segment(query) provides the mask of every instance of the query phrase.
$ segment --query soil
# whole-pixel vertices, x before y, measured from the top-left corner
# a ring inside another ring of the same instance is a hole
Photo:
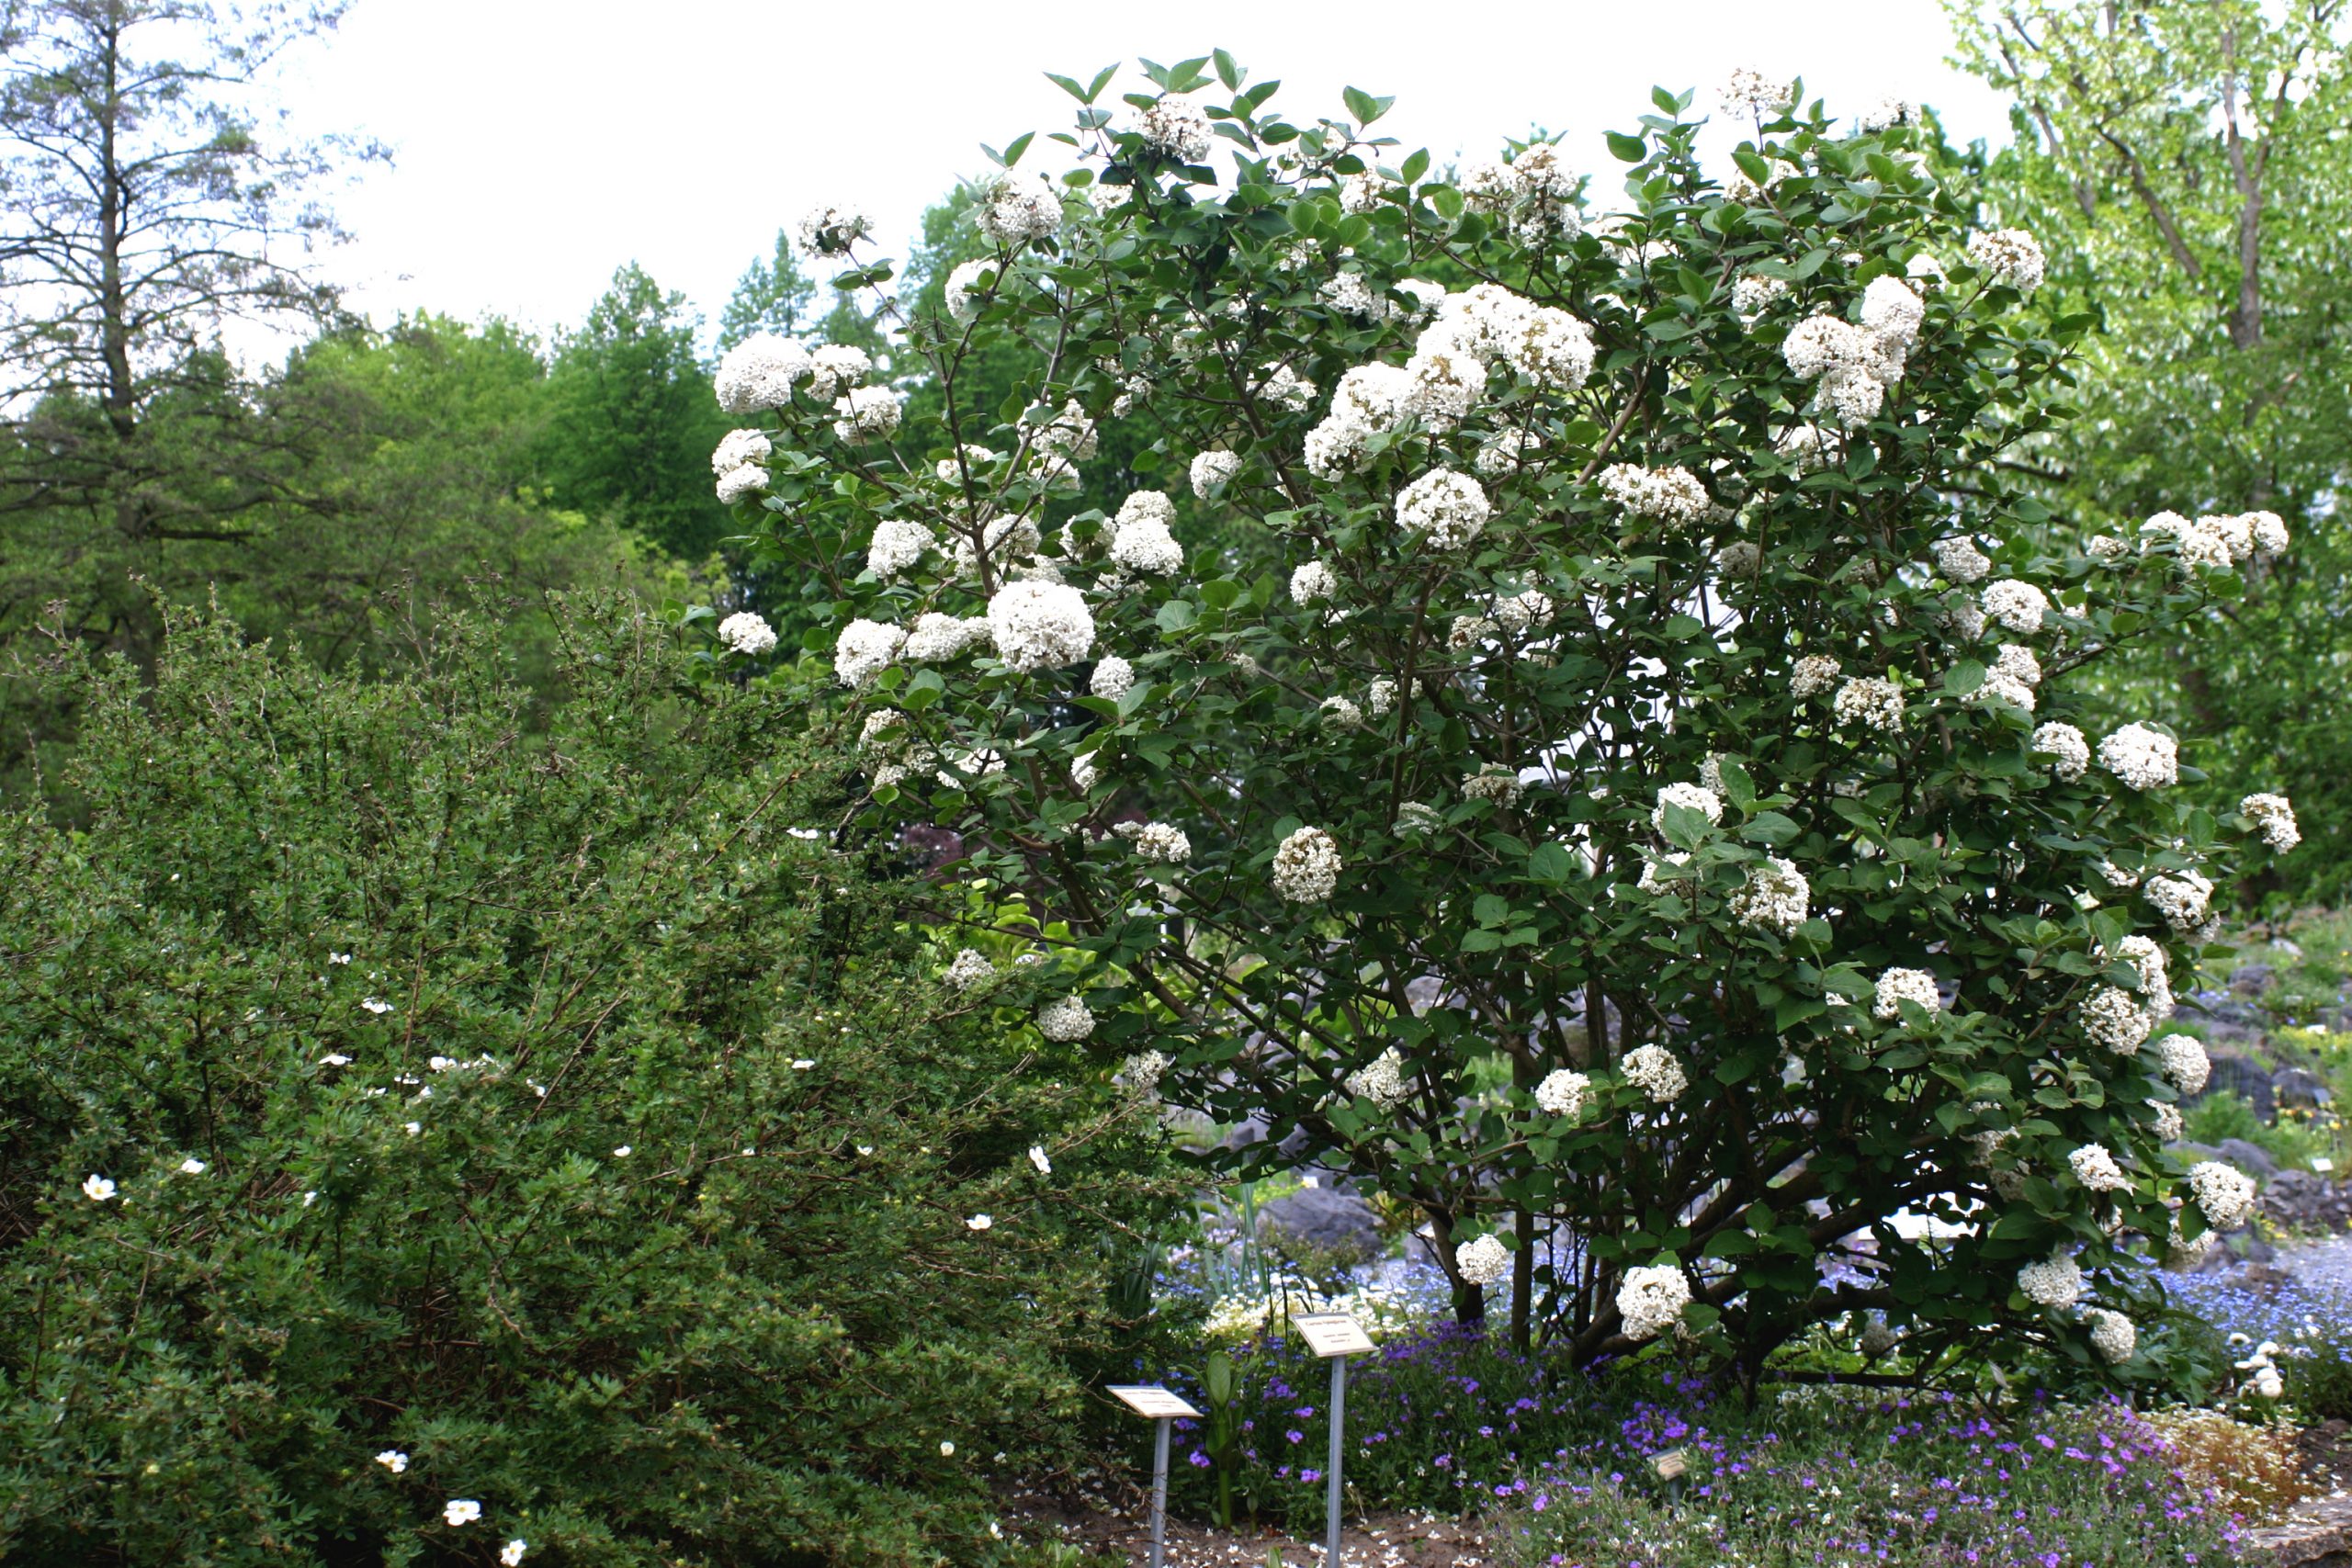
[[[1091,1490],[1058,1497],[1025,1488],[1007,1502],[1007,1524],[1032,1540],[1061,1540],[1092,1556],[1102,1553],[1141,1568],[1149,1562],[1148,1497],[1139,1489],[1123,1486],[1108,1492]],[[1493,1568],[1510,1560],[1508,1550],[1489,1550],[1486,1532],[1470,1521],[1408,1514],[1376,1514],[1343,1521],[1342,1559],[1344,1568]],[[1311,1542],[1275,1529],[1242,1528],[1227,1531],[1172,1518],[1167,1523],[1165,1568],[1321,1568],[1325,1547],[1319,1534]]]

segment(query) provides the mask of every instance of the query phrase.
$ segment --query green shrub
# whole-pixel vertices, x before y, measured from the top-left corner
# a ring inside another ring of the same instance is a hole
[[[686,681],[686,663],[647,622],[602,611],[567,620],[571,694],[532,741],[485,627],[457,625],[401,682],[365,687],[240,645],[222,623],[180,623],[150,694],[126,667],[85,671],[85,833],[17,818],[0,830],[0,1556],[12,1563],[483,1562],[518,1538],[528,1560],[579,1565],[990,1562],[989,1490],[1005,1472],[1069,1460],[1084,1405],[1074,1360],[1133,1356],[1135,1326],[1106,1310],[1105,1285],[1178,1199],[1153,1113],[1081,1055],[1031,1030],[1022,970],[974,998],[952,997],[907,920],[921,889],[887,874],[888,845],[842,840],[842,769],[788,700]],[[479,1522],[446,1523],[451,1500],[479,1502]]]

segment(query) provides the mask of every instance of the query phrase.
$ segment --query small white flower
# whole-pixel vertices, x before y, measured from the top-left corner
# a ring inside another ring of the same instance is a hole
[[[1040,1175],[1050,1175],[1053,1168],[1049,1156],[1042,1145],[1033,1145],[1028,1152],[1029,1161]]]
[[[468,1499],[452,1499],[445,1505],[444,1516],[446,1523],[452,1528],[461,1527],[481,1518],[481,1506],[478,1501]]]
[[[178,1168],[181,1173],[193,1176],[203,1174],[208,1168],[204,1161],[191,1156],[183,1160]]]
[[[345,1054],[337,1052],[329,1054],[319,1059],[321,1065],[334,1066],[348,1065],[354,1058]]]
[[[353,955],[348,953],[335,953],[331,951],[329,957],[330,964],[336,965],[346,965],[353,962]]]
[[[103,1202],[112,1200],[116,1196],[117,1187],[113,1181],[93,1172],[81,1186],[81,1191],[93,1201]]]
[[[372,997],[363,998],[360,1005],[365,1010],[375,1015],[380,1016],[394,1010],[392,1004]]]
[[[633,1152],[633,1146],[629,1145],[622,1145],[615,1147],[612,1152],[615,1157],[625,1158],[629,1157]]]
[[[504,1568],[516,1568],[523,1561],[527,1550],[527,1541],[520,1537],[508,1540],[502,1549],[499,1560]]]
[[[375,1461],[395,1474],[402,1473],[409,1466],[409,1456],[404,1452],[392,1448],[376,1453]]]
[[[952,1440],[943,1440],[939,1445],[939,1452],[943,1458],[953,1457],[956,1451],[956,1446]],[[982,1229],[986,1228],[985,1223],[973,1227]],[[982,1222],[986,1222],[987,1216],[978,1216]]]

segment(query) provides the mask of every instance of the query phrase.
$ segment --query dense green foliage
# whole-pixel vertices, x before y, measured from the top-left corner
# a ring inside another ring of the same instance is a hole
[[[2261,506],[2285,514],[2301,540],[2294,555],[2251,577],[2245,601],[2226,610],[2228,637],[2153,638],[2113,674],[2187,733],[2212,739],[2216,769],[2235,788],[2282,789],[2301,805],[2314,849],[2250,881],[2250,896],[2336,902],[2352,884],[2343,826],[2352,818],[2352,737],[2326,699],[2352,660],[2352,540],[2339,516],[2352,424],[2343,280],[2352,261],[2352,74],[2344,70],[2347,10],[2342,0],[2268,6],[2253,0],[2047,0],[2026,6],[1949,0],[1967,65],[2015,99],[2014,144],[1990,161],[1985,197],[2001,220],[2032,229],[2052,257],[2049,286],[2068,309],[2099,314],[2078,395],[2084,417],[2039,444],[2021,470],[2072,529],[2126,528],[2165,510],[2189,515]]]
[[[843,773],[788,700],[688,680],[694,665],[633,610],[561,616],[563,700],[537,735],[494,636],[476,623],[443,627],[397,678],[372,684],[243,643],[228,621],[176,617],[151,691],[127,664],[70,671],[86,715],[74,773],[91,811],[86,831],[14,816],[0,836],[0,1558],[27,1565],[483,1562],[507,1539],[567,1564],[988,1562],[991,1481],[1066,1458],[1078,1430],[1074,1366],[1133,1343],[1104,1291],[1173,1199],[1151,1108],[1006,1013],[943,992],[884,843],[842,836]],[[457,1499],[480,1503],[479,1523],[443,1522]]]

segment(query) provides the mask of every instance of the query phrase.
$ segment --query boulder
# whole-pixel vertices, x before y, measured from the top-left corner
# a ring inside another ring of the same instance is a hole
[[[2257,998],[2269,988],[2275,979],[2275,969],[2268,964],[2252,963],[2239,965],[2232,971],[2228,982],[2229,990],[2233,996],[2250,1000]]]
[[[1257,1211],[1261,1235],[1278,1240],[1285,1238],[1354,1263],[1370,1262],[1386,1250],[1372,1204],[1354,1194],[1319,1187],[1306,1189],[1271,1201]]]
[[[2311,1171],[2291,1169],[2277,1172],[2261,1197],[2263,1213],[2280,1224],[2304,1230],[2342,1231],[2352,1226],[2352,1190]]]
[[[2219,1151],[2222,1159],[2266,1184],[2278,1174],[2275,1162],[2262,1148],[2244,1139],[2232,1138],[2222,1140]]]
[[[2289,1067],[2273,1074],[2271,1085],[2277,1103],[2283,1106],[2320,1107],[2329,1102],[2333,1096],[2326,1083],[2315,1074],[2299,1067]]]
[[[2247,1100],[2258,1120],[2267,1123],[2275,1120],[2275,1099],[2271,1084],[2271,1068],[2247,1056],[2231,1052],[2209,1052],[2211,1070],[2203,1093],[2233,1092]]]

